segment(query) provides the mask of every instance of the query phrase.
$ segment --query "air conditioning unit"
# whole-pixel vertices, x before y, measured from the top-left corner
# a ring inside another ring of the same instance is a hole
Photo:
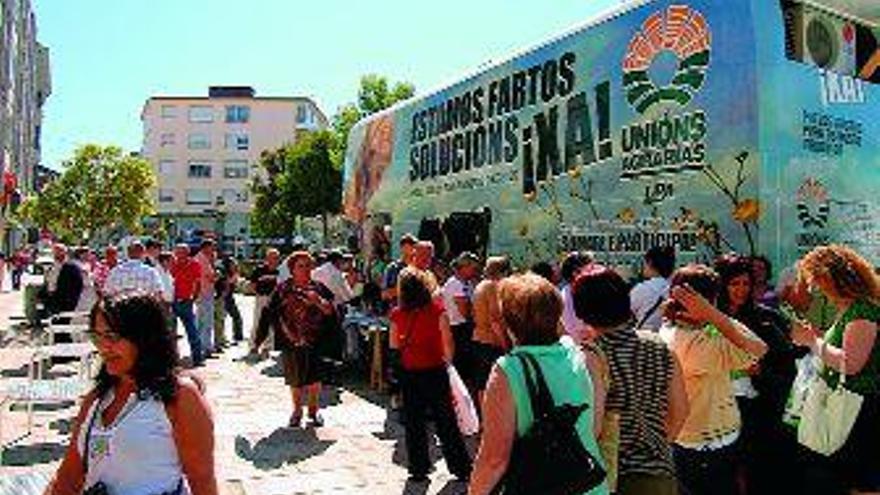
[[[787,10],[788,47],[794,59],[840,74],[852,76],[856,75],[856,40],[857,24],[853,22],[807,4],[792,4]]]

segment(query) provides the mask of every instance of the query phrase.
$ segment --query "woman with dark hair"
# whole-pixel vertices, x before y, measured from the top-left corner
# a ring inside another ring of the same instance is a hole
[[[767,307],[777,308],[779,303],[779,299],[771,283],[773,275],[772,265],[768,258],[762,255],[757,255],[748,258],[751,264],[751,271],[753,279],[753,290],[751,295],[755,303],[760,303]]]
[[[213,424],[209,406],[198,383],[180,374],[174,336],[166,327],[166,313],[160,302],[151,296],[130,296],[116,301],[102,300],[95,305],[90,317],[90,331],[103,361],[94,389],[87,395],[73,426],[70,446],[47,493],[51,495],[90,493],[129,495],[217,495],[213,453],[214,449]]]
[[[754,292],[754,260],[733,254],[720,257],[715,264],[721,287],[718,299],[718,308],[729,316],[744,324],[768,345],[768,352],[748,371],[734,372],[734,387],[742,422],[742,428],[738,443],[741,449],[747,493],[754,495],[780,493],[791,487],[791,467],[787,463],[791,461],[795,452],[794,443],[782,420],[786,401],[796,374],[796,351],[789,339],[790,325],[778,311],[757,302],[752,296]]]
[[[822,363],[820,377],[832,388],[837,386],[842,374],[847,375],[842,387],[863,397],[861,408],[844,445],[828,458],[814,454],[815,467],[825,467],[837,486],[819,488],[817,484],[806,484],[811,493],[833,494],[844,493],[880,493],[880,345],[877,334],[880,317],[880,281],[870,263],[850,248],[838,245],[816,247],[799,262],[799,276],[812,290],[821,292],[838,309],[835,323],[820,337],[819,330],[805,324],[795,325],[792,336],[796,343],[809,347]]]
[[[471,462],[458,427],[451,400],[451,392],[447,366],[452,362],[454,347],[452,332],[441,299],[432,297],[431,287],[433,282],[425,271],[413,268],[405,268],[398,277],[398,306],[393,309],[390,315],[391,324],[390,337],[391,347],[399,350],[401,357],[401,370],[400,377],[406,421],[405,428],[405,439],[409,464],[410,480],[417,482],[426,481],[430,468],[426,416],[428,410],[432,411],[444,456],[451,473],[461,480],[467,480],[471,471]]]
[[[619,436],[617,461],[617,495],[677,495],[675,470],[670,443],[678,434],[688,413],[688,407],[681,366],[655,331],[636,331],[630,306],[629,286],[615,271],[599,265],[589,265],[576,276],[573,285],[574,308],[577,315],[598,337],[596,343],[606,356],[610,372],[610,383],[605,404],[606,414],[616,414],[619,418]]]
[[[710,268],[703,265],[691,264],[675,271],[670,282],[670,301],[663,312],[667,321],[659,331],[681,364],[689,405],[688,416],[673,445],[673,453],[680,490],[687,495],[734,495],[738,493],[736,478],[736,443],[741,431],[741,420],[732,389],[731,372],[750,369],[767,353],[767,345],[744,325],[726,315],[715,306],[721,288],[718,275]]]

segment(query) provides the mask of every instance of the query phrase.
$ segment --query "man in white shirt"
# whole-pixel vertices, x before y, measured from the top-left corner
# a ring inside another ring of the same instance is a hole
[[[334,294],[334,304],[337,308],[345,304],[354,297],[353,291],[347,281],[342,270],[344,262],[344,256],[342,252],[335,250],[329,253],[327,257],[327,261],[313,270],[311,275],[312,280],[323,285]]]
[[[170,272],[170,268],[173,260],[173,255],[169,252],[160,252],[156,259],[157,259],[157,271],[159,272],[161,280],[163,284],[163,293],[162,298],[169,306],[174,302],[174,282],[173,277]]]
[[[646,280],[636,285],[630,292],[630,305],[636,320],[637,328],[642,329],[659,330],[662,324],[662,311],[660,307],[669,294],[669,279],[675,268],[675,252],[673,247],[661,246],[656,246],[649,249],[644,255],[643,274]]]
[[[89,313],[97,301],[98,297],[93,274],[89,264],[86,261],[91,250],[87,247],[81,246],[73,250],[74,254],[72,260],[79,268],[83,282],[83,288],[80,294],[78,303],[74,311],[78,313]],[[83,318],[79,323],[87,323],[87,318]]]
[[[127,294],[151,295],[160,299],[162,298],[163,288],[161,277],[158,271],[144,263],[145,247],[140,241],[133,241],[127,249],[128,259],[111,270],[103,287],[103,294],[106,298],[111,299]]]
[[[468,383],[473,377],[471,355],[473,331],[472,308],[472,300],[474,284],[479,275],[480,263],[477,256],[469,252],[464,252],[455,259],[454,263],[455,273],[446,282],[441,289],[441,293],[455,343],[454,364],[461,377]]]

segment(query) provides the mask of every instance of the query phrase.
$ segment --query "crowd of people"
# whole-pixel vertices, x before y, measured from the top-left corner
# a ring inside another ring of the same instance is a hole
[[[587,253],[569,253],[557,264],[545,262],[517,272],[506,257],[460,253],[447,268],[435,260],[432,243],[404,234],[395,262],[384,256],[360,265],[341,251],[313,253],[298,249],[285,257],[272,248],[246,281],[257,298],[248,347],[254,355],[278,349],[293,407],[288,426],[322,425],[319,396],[328,372],[324,355],[329,337],[339,333],[346,305],[355,301],[388,321],[393,403],[400,406],[411,482],[424,483],[433,467],[428,453],[430,431],[436,432],[451,475],[468,484],[469,494],[538,493],[737,495],[780,493],[850,494],[880,491],[880,345],[875,345],[880,309],[880,283],[872,265],[852,250],[838,245],[818,247],[807,255],[773,287],[767,259],[729,254],[709,265],[676,263],[674,250],[658,246],[645,253],[641,280],[634,285]],[[166,254],[151,243],[129,245],[125,263],[109,247],[101,264],[89,265],[89,254],[56,247],[56,269],[47,278],[46,305],[63,311],[90,304],[90,327],[105,364],[75,424],[73,442],[50,493],[72,493],[103,484],[123,494],[128,486],[151,487],[146,493],[215,493],[210,415],[197,377],[181,370],[174,335],[179,318],[189,341],[194,367],[227,345],[224,318],[231,315],[234,341],[244,340],[243,323],[232,295],[239,276],[235,259],[217,260],[215,243],[206,240],[194,256],[185,244]],[[844,419],[839,445],[820,454],[802,433],[816,411],[796,400],[797,383],[811,364],[826,388],[860,397],[859,406]],[[479,447],[474,458],[468,451],[453,375],[460,376],[479,413]],[[108,440],[151,469],[123,469],[100,453]],[[126,415],[137,415],[137,427],[113,429]],[[156,440],[156,452],[136,444]],[[179,424],[197,426],[181,433]]]
[[[231,342],[226,338],[224,320],[227,314],[233,318],[233,341],[243,341],[242,319],[232,295],[238,282],[237,262],[230,256],[218,258],[214,241],[206,238],[196,249],[184,243],[177,245],[172,252],[162,250],[160,243],[152,239],[146,241],[134,240],[126,246],[124,256],[120,256],[119,249],[116,245],[105,246],[102,257],[88,247],[69,247],[61,243],[52,244],[53,265],[46,270],[43,284],[37,296],[48,315],[89,313],[99,300],[113,300],[132,295],[146,295],[158,299],[168,312],[167,325],[175,329],[178,318],[184,326],[190,350],[190,367],[203,366],[206,359],[223,351]]]
[[[880,402],[880,345],[875,345],[880,304],[877,275],[871,265],[851,249],[840,246],[819,247],[799,261],[792,273],[783,274],[778,289],[770,284],[771,266],[766,258],[725,254],[709,265],[677,264],[672,248],[657,247],[645,252],[641,281],[633,286],[613,269],[598,264],[590,253],[569,253],[559,264],[539,263],[523,274],[514,274],[506,257],[489,257],[483,267],[472,253],[463,253],[450,263],[451,271],[433,269],[430,243],[404,235],[400,242],[401,259],[386,265],[380,292],[390,312],[392,350],[402,399],[410,475],[416,481],[426,478],[425,417],[431,417],[452,474],[469,482],[471,494],[489,494],[505,486],[504,493],[518,493],[507,484],[528,469],[533,477],[545,471],[540,463],[523,467],[517,447],[541,418],[534,415],[535,395],[528,380],[543,380],[556,405],[587,404],[575,427],[586,452],[601,460],[608,474],[588,488],[547,493],[671,494],[870,493],[880,490],[880,439],[877,406]],[[792,407],[797,372],[809,366],[817,358],[820,377],[835,388],[842,373],[848,376],[842,386],[863,398],[853,418],[831,418],[849,425],[837,450],[820,454],[800,442],[797,414],[813,414]],[[447,366],[454,366],[478,401],[482,423],[480,447],[474,461],[462,456],[461,439],[450,400]],[[561,477],[554,486],[584,487]],[[538,364],[526,366],[526,356]]]

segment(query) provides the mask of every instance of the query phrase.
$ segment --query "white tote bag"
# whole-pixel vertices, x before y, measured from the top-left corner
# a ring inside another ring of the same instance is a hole
[[[836,452],[844,445],[848,438],[859,414],[863,399],[861,395],[847,390],[844,386],[846,376],[841,372],[837,387],[832,390],[821,376],[815,376],[809,388],[804,402],[798,429],[798,439],[799,443],[818,453],[828,456]]]
[[[479,431],[479,420],[474,403],[466,386],[454,367],[450,365],[447,369],[449,377],[451,393],[451,398],[459,429],[463,435],[468,436],[475,434]]]

